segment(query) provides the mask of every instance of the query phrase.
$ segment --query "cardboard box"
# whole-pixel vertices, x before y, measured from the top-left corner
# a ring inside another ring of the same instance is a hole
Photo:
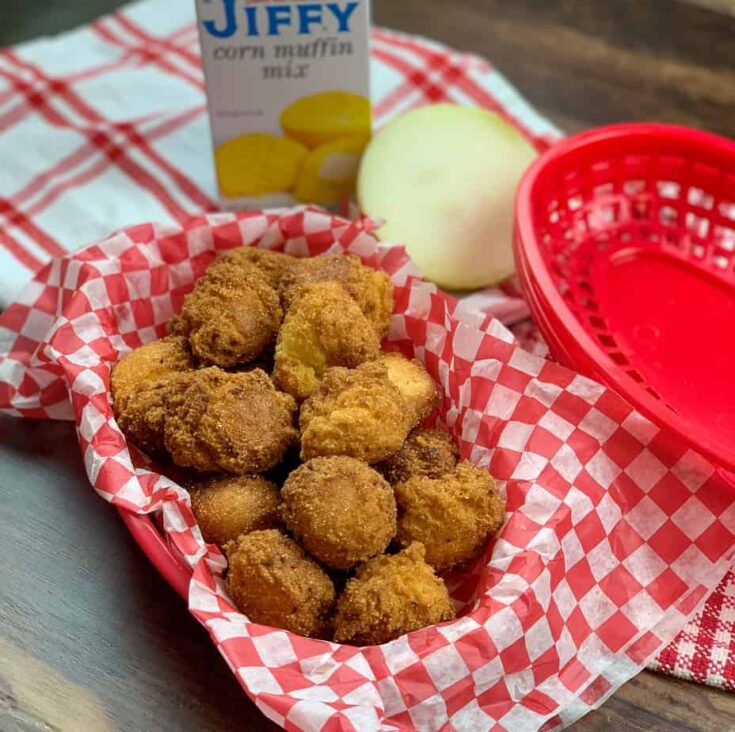
[[[331,2],[240,0],[196,0],[216,168],[222,207],[227,208],[256,208],[305,202],[331,206],[352,193],[360,157],[371,133],[371,118],[369,96],[369,0],[335,0]]]

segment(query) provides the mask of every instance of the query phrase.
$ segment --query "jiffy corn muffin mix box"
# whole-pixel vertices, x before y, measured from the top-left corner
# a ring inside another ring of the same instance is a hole
[[[223,208],[258,208],[304,202],[332,206],[353,192],[361,154],[372,132],[369,96],[369,0],[336,0],[329,2],[274,0],[196,0],[214,149],[215,166]]]

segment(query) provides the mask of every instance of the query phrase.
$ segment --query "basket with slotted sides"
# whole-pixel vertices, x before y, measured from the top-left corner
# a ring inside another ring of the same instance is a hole
[[[652,420],[682,437],[694,448],[728,470],[735,470],[735,391],[732,387],[735,335],[735,142],[705,132],[670,125],[639,123],[609,126],[571,137],[541,156],[527,173],[518,191],[515,245],[518,272],[534,316],[556,359],[613,387]]]

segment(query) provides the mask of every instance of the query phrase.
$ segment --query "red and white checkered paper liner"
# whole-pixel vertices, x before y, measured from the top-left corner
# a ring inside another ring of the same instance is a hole
[[[349,222],[312,209],[200,217],[181,229],[142,224],[47,265],[0,320],[0,408],[20,416],[74,417],[89,478],[101,496],[124,510],[161,516],[165,537],[192,569],[189,609],[205,626],[247,693],[267,716],[289,729],[324,730],[552,729],[577,718],[600,703],[664,647],[727,572],[735,547],[735,504],[711,465],[651,424],[611,391],[558,365],[522,350],[497,320],[457,313],[456,302],[422,281],[402,248],[381,246],[370,234],[371,221]],[[490,470],[505,491],[509,516],[500,534],[471,568],[448,579],[461,616],[455,621],[416,631],[385,645],[360,649],[312,639],[248,622],[229,602],[219,575],[223,562],[217,550],[204,546],[183,489],[158,473],[125,440],[113,418],[108,391],[111,367],[124,352],[156,337],[216,253],[245,243],[304,255],[349,251],[390,274],[396,287],[394,312],[386,346],[422,360],[446,394],[437,420],[455,435],[463,457]]]
[[[0,171],[0,307],[8,304],[25,280],[53,256],[105,236],[106,232],[146,218],[175,224],[214,207],[215,194],[193,3],[185,3],[172,14],[168,0],[145,0],[55,39],[44,39],[0,52],[0,157],[4,163]],[[373,33],[371,67],[377,125],[414,106],[444,100],[496,109],[524,132],[540,149],[560,135],[558,130],[545,121],[487,61],[416,37],[378,30]],[[714,685],[735,688],[735,646],[732,611],[732,574],[709,599],[704,611],[659,658],[654,668]],[[475,307],[511,324],[528,311],[512,286],[491,290],[462,304],[463,308]],[[522,344],[541,355],[546,348],[526,321],[513,329]]]
[[[705,602],[702,610],[691,619],[670,644],[648,663],[648,668],[662,674],[675,676],[686,680],[705,684],[730,691],[735,691],[735,573],[731,570]],[[514,324],[511,329],[516,340],[523,349],[540,356],[548,357],[548,348],[537,326],[529,319]]]

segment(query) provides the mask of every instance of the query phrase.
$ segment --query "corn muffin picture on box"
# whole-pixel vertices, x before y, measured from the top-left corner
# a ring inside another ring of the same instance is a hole
[[[196,0],[217,178],[222,208],[259,208],[305,202],[331,206],[353,193],[360,158],[371,134],[371,114],[369,98],[369,0],[336,0],[329,2],[246,0]]]

